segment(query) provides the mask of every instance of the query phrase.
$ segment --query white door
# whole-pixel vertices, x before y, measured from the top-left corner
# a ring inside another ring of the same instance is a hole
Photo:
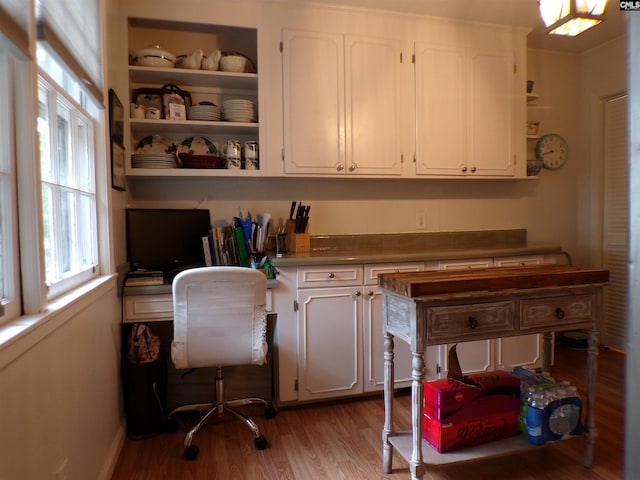
[[[437,46],[416,42],[415,51],[416,145],[416,172],[420,174],[449,175],[462,175],[466,160],[467,131],[466,118],[465,63],[465,53],[463,48]]]
[[[605,345],[622,350],[627,348],[628,260],[629,249],[628,240],[628,166],[627,143],[627,95],[606,101],[605,106],[604,169],[604,212],[603,267],[610,271],[610,284],[605,290],[603,333],[601,341]]]
[[[284,173],[329,174],[339,173],[345,169],[345,123],[344,100],[344,40],[342,35],[328,34],[295,30],[283,30],[283,67]]]
[[[304,289],[298,291],[298,319],[299,323],[298,354],[298,399],[301,401],[358,394],[363,392],[362,379],[362,330],[361,326],[362,310],[361,287],[337,287],[333,288]]]
[[[400,50],[399,41],[376,38],[347,36],[345,40],[346,112],[347,172],[355,174],[372,174],[399,175],[401,171],[401,161],[400,136],[401,128],[399,110],[401,104],[400,95]]]
[[[513,110],[514,97],[513,90],[514,64],[511,54],[501,51],[472,51],[469,60],[469,100],[470,110],[469,115],[470,143],[468,165],[469,173],[477,175],[508,176],[514,174],[514,131]]]

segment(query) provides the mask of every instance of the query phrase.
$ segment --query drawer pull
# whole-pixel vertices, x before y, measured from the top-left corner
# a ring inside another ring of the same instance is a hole
[[[329,273],[328,278],[331,279],[335,278],[335,274],[332,272],[333,273]]]
[[[474,317],[469,317],[468,319],[469,327],[472,329],[476,329],[478,326],[478,322],[476,318]]]
[[[556,314],[557,319],[562,320],[565,316],[565,312],[561,309],[563,308],[558,307],[555,311],[555,316]]]

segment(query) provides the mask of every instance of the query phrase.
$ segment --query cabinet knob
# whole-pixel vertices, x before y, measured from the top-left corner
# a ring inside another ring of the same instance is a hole
[[[465,173],[467,172],[467,167],[465,166],[463,166],[461,170],[464,174]]]
[[[565,315],[565,313],[562,308],[558,307],[555,311],[556,318],[560,320],[564,319]]]
[[[340,171],[344,170],[344,166],[343,164],[339,164],[336,166],[336,170],[340,172]]]
[[[469,317],[468,320],[469,326],[472,330],[477,328],[478,326],[478,322],[476,318],[474,317]]]
[[[329,272],[328,278],[331,279],[335,278],[335,275],[332,271],[330,274]]]
[[[476,168],[475,166],[472,166],[471,171],[473,173],[475,173],[477,169]]]
[[[373,297],[374,296],[374,292],[370,290],[367,292],[367,296],[369,297]]]
[[[357,167],[356,166],[355,164],[352,164],[350,165],[348,170],[351,172],[355,171]]]
[[[356,290],[354,293],[355,298],[356,297],[360,297],[362,293],[361,292],[360,290]]]

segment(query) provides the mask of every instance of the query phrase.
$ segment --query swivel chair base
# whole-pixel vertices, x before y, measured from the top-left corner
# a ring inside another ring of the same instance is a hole
[[[185,438],[184,443],[184,457],[188,460],[194,460],[198,455],[199,449],[196,445],[192,444],[194,436],[206,422],[209,418],[215,414],[219,417],[223,416],[226,411],[232,414],[250,428],[254,436],[254,445],[257,450],[262,450],[268,447],[267,439],[260,432],[259,428],[253,420],[233,408],[234,407],[256,404],[262,404],[265,408],[265,418],[275,418],[276,411],[272,404],[263,399],[255,397],[245,398],[228,401],[224,401],[224,378],[222,374],[222,367],[217,367],[215,380],[216,388],[216,396],[215,403],[203,403],[186,405],[175,408],[169,415],[170,420],[175,413],[190,411],[204,411],[206,412],[194,427],[190,429]]]

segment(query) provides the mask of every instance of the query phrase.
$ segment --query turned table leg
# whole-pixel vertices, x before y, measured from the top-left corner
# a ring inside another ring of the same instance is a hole
[[[422,423],[423,415],[424,375],[425,365],[423,352],[412,351],[413,358],[412,363],[412,454],[410,464],[411,480],[419,480],[423,478],[425,468],[423,463],[422,444]]]
[[[597,429],[595,419],[596,385],[598,370],[599,340],[599,332],[591,329],[588,334],[588,349],[587,372],[587,402],[586,425],[587,432],[585,440],[583,465],[589,468],[593,467],[593,453],[595,441],[597,437]]]
[[[393,448],[389,440],[389,436],[393,433],[393,395],[394,373],[394,340],[392,335],[385,331],[383,332],[384,344],[384,424],[382,434],[383,456],[383,473],[392,473],[392,464]]]

